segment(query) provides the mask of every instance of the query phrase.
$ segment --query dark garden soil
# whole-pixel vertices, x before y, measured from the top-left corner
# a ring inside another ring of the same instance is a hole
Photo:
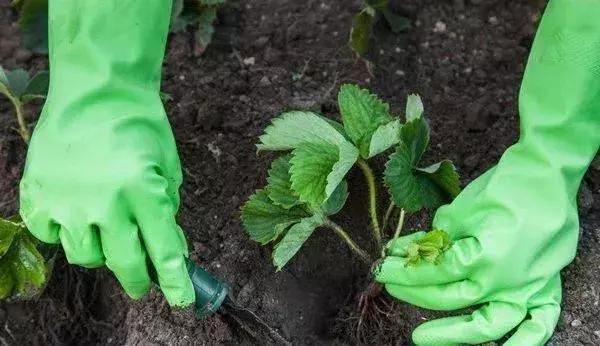
[[[251,193],[263,185],[271,155],[256,156],[255,142],[269,120],[285,109],[314,109],[336,118],[335,94],[341,82],[354,82],[367,86],[389,101],[395,113],[401,113],[407,93],[418,92],[423,98],[432,130],[432,147],[426,159],[451,158],[458,166],[465,184],[489,168],[519,135],[516,101],[522,72],[543,4],[524,0],[403,1],[400,10],[413,20],[414,28],[403,35],[393,35],[382,22],[377,27],[370,55],[372,68],[354,58],[346,46],[351,17],[361,5],[359,0],[255,0],[243,2],[231,0],[221,15],[217,40],[202,57],[195,56],[192,32],[171,36],[165,64],[163,90],[173,96],[167,107],[182,159],[185,177],[180,221],[188,236],[192,256],[213,273],[233,284],[237,299],[259,314],[296,345],[351,344],[359,343],[409,345],[412,328],[437,314],[386,299],[379,303],[392,306],[391,314],[363,327],[362,340],[356,338],[356,297],[367,281],[367,269],[327,229],[317,233],[283,272],[276,273],[270,262],[270,250],[248,240],[239,221],[239,207]],[[46,344],[211,345],[266,344],[266,339],[254,340],[227,320],[215,317],[199,322],[187,312],[171,312],[160,293],[154,292],[137,303],[126,298],[107,270],[91,271],[67,265],[61,257],[47,290],[38,302],[0,305],[0,344]],[[577,259],[563,272],[564,309],[551,345],[600,345],[600,182],[598,171],[588,173],[580,193],[581,237]],[[25,146],[13,129],[17,125],[8,100],[0,99],[0,215],[8,216],[18,210],[17,188],[25,156]],[[46,57],[33,55],[20,47],[16,13],[3,1],[0,7],[0,64],[8,68],[23,66],[32,72],[47,65]],[[351,198],[347,210],[336,218],[362,246],[369,247],[366,196],[359,171],[350,173]],[[39,105],[31,107],[29,121],[34,123]],[[427,220],[423,217],[419,226],[427,227]]]

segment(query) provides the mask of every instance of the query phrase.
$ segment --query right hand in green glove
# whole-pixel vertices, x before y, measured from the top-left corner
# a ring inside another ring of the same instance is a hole
[[[51,79],[49,95],[31,141],[21,188],[21,214],[30,231],[42,241],[62,244],[69,263],[92,268],[106,265],[116,276],[128,294],[135,299],[143,296],[151,286],[146,257],[155,268],[160,286],[171,306],[186,306],[194,302],[194,293],[184,260],[187,253],[186,239],[175,218],[179,205],[178,189],[182,178],[175,142],[159,96],[160,74],[169,21],[170,1],[120,0],[89,1],[71,0],[58,0],[49,2],[50,52]]]
[[[561,293],[560,270],[574,259],[579,232],[576,198],[580,182],[600,143],[600,1],[552,0],[548,5],[533,46],[520,93],[521,135],[519,142],[508,149],[496,166],[470,184],[453,203],[438,210],[433,223],[434,228],[447,231],[454,240],[453,246],[442,256],[440,265],[421,263],[415,266],[405,266],[406,247],[419,233],[404,237],[391,244],[391,254],[376,271],[376,280],[383,283],[390,294],[399,299],[428,309],[449,310],[484,304],[472,314],[435,320],[419,326],[413,333],[413,340],[418,345],[478,344],[498,339],[517,328],[505,345],[542,345],[551,337],[560,313]]]

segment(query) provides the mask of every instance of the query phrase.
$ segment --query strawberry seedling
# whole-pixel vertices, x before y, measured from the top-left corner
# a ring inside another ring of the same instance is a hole
[[[24,105],[35,99],[44,99],[48,93],[49,75],[48,71],[43,71],[39,72],[30,78],[28,72],[22,69],[18,69],[10,71],[5,70],[0,66],[0,93],[6,96],[11,102],[15,110],[16,115],[19,127],[18,132],[26,143],[30,141],[31,134],[25,119],[24,110]]]
[[[255,192],[242,207],[242,222],[250,238],[264,245],[273,244],[272,261],[277,270],[281,270],[301,248],[308,238],[319,228],[331,229],[368,267],[373,267],[388,255],[388,248],[384,244],[389,219],[396,209],[400,210],[396,229],[391,238],[395,241],[401,233],[407,213],[414,213],[424,208],[434,210],[460,193],[459,178],[452,163],[448,159],[421,169],[418,164],[429,143],[429,129],[420,97],[412,94],[408,97],[404,122],[391,114],[388,105],[370,92],[355,85],[346,84],[341,87],[338,96],[341,123],[312,112],[294,111],[283,113],[266,128],[257,146],[260,151],[273,151],[284,153],[273,162],[268,173],[267,186]],[[368,215],[376,251],[371,254],[355,242],[345,230],[330,218],[345,206],[350,191],[345,176],[354,166],[358,166],[365,178],[368,191]],[[442,230],[433,230],[409,243],[404,254],[406,266],[418,265],[422,261],[437,263],[452,244],[448,234]],[[394,149],[386,164],[384,179],[391,201],[380,227],[376,176],[369,163],[372,158],[383,155],[390,149]],[[369,315],[369,307],[374,305],[373,311],[383,311],[374,303],[382,290],[381,284],[372,283],[359,295],[357,334],[361,331],[364,318]]]
[[[171,22],[171,32],[182,32],[190,26],[196,26],[195,37],[197,54],[201,55],[212,41],[215,30],[213,25],[217,19],[217,12],[220,7],[224,5],[226,0],[174,0],[172,5]]]
[[[410,22],[406,17],[396,14],[392,8],[390,0],[364,0],[362,9],[353,16],[349,41],[349,45],[352,50],[360,56],[363,56],[368,50],[374,26],[381,18],[385,19],[386,23],[394,33],[399,33],[410,28]]]
[[[10,301],[35,299],[41,294],[49,279],[52,271],[56,247],[43,244],[30,235],[23,223],[18,218],[8,219],[0,219],[0,299]]]
[[[459,191],[459,178],[452,163],[446,160],[421,169],[418,164],[429,143],[429,128],[423,114],[423,106],[418,96],[410,95],[407,102],[405,122],[391,115],[388,105],[367,90],[348,84],[342,86],[338,95],[341,123],[312,112],[302,111],[287,112],[274,119],[259,139],[258,150],[284,153],[273,162],[268,173],[267,186],[253,194],[242,208],[242,220],[249,237],[263,245],[274,244],[273,263],[279,271],[297,253],[308,238],[319,228],[330,228],[364,263],[372,264],[372,257],[352,239],[348,233],[330,218],[344,207],[349,191],[345,176],[356,165],[364,174],[369,193],[368,208],[373,240],[377,247],[376,255],[387,256],[383,241],[387,221],[396,208],[400,208],[400,218],[393,238],[399,237],[406,213],[414,213],[424,208],[434,209],[456,196]],[[410,244],[407,249],[407,264],[417,264],[422,260],[435,262],[451,244],[444,230],[435,230]],[[395,147],[386,165],[384,180],[392,200],[383,222],[384,230],[379,225],[376,176],[369,164],[369,160],[384,153]]]

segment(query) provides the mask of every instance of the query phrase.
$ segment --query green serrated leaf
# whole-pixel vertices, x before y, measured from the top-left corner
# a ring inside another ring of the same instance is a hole
[[[268,179],[267,177],[268,185],[267,190],[269,198],[276,204],[286,209],[289,209],[301,203],[291,186],[290,167],[290,163],[291,155],[288,155],[281,157],[272,162],[271,168],[268,172]]]
[[[2,258],[10,248],[16,235],[24,231],[25,228],[22,224],[7,220],[3,219],[0,219],[0,258]]]
[[[390,193],[395,204],[409,212],[415,212],[423,208],[433,209],[438,207],[446,201],[445,193],[431,180],[427,174],[417,171],[412,162],[412,156],[411,151],[404,143],[400,143],[395,153],[391,155],[386,167],[384,174],[384,181]]]
[[[0,259],[0,300],[7,298],[12,294],[14,286],[14,278],[10,269],[10,266],[1,266],[2,262]]]
[[[329,121],[314,113],[301,111],[290,111],[282,114],[278,117],[272,120],[272,124],[265,129],[265,134],[259,137],[260,143],[256,146],[260,150],[265,150],[278,151],[295,149],[300,145],[306,143],[325,142],[337,145],[349,144],[343,135],[332,126]]]
[[[442,230],[433,230],[428,232],[422,237],[410,243],[407,248],[407,265],[415,265],[423,260],[435,264],[439,263],[441,255],[451,247],[452,243],[449,234]]]
[[[298,223],[290,227],[281,240],[275,247],[273,254],[273,263],[279,272],[299,250],[301,247],[312,234],[316,228],[323,224],[323,220],[321,216],[317,215],[312,215],[314,216],[304,218]]]
[[[400,141],[400,131],[402,126],[399,120],[394,120],[386,124],[379,126],[371,138],[369,149],[369,154],[368,159],[387,150]]]
[[[342,209],[346,202],[348,195],[348,184],[344,179],[338,186],[334,191],[330,197],[323,203],[322,210],[325,215],[333,215],[338,213]]]
[[[419,95],[415,94],[410,94],[407,99],[406,108],[406,122],[409,122],[417,118],[422,116],[424,111],[424,107],[421,99]]]
[[[424,174],[439,187],[442,191],[446,193],[450,199],[455,198],[460,192],[460,181],[459,176],[453,163],[449,160],[445,160],[429,166],[425,168],[417,168],[416,170]]]
[[[346,134],[351,138],[353,142],[358,148],[363,158],[369,158],[369,149],[372,136],[379,126],[389,123],[392,119],[389,113],[389,105],[381,100],[375,95],[371,94],[367,89],[363,89],[351,84],[346,84],[341,86],[338,96],[338,102],[343,123]]]
[[[28,81],[26,88],[21,96],[22,102],[26,103],[34,99],[43,99],[47,96],[49,85],[49,80],[50,76],[48,71],[41,71],[36,73],[32,79]]]
[[[430,132],[427,122],[424,117],[418,117],[404,124],[401,129],[400,134],[400,140],[409,150],[412,165],[416,166],[429,144]]]
[[[338,147],[327,142],[315,142],[313,143],[305,143],[294,150],[290,162],[291,167],[290,172],[292,185],[292,189],[298,194],[300,201],[308,204],[314,208],[320,207],[325,200],[329,198],[334,191],[342,181],[347,173],[357,160],[358,156],[358,151],[353,146],[349,144]]]
[[[241,212],[242,222],[251,239],[264,245],[274,240],[290,225],[298,221],[309,214],[297,207],[286,209],[274,204],[268,196],[268,192],[264,190],[257,190],[242,207]]]
[[[350,48],[359,55],[364,55],[367,51],[369,47],[369,43],[370,39],[376,19],[375,16],[375,10],[370,7],[366,7],[358,13],[353,16],[350,34],[349,43]]]
[[[14,240],[9,250],[0,260],[0,268],[4,268],[5,276],[7,271],[10,271],[14,283],[11,294],[11,299],[25,300],[34,298],[40,295],[49,278],[50,271],[43,256],[39,252],[32,238],[26,233],[22,231]]]
[[[21,7],[20,14],[20,22],[23,46],[37,53],[44,54],[48,54],[48,0],[24,0]]]
[[[170,27],[170,31],[175,33],[180,32],[184,30],[188,23],[181,19],[181,17],[184,7],[184,0],[173,0],[172,5],[171,16]]]

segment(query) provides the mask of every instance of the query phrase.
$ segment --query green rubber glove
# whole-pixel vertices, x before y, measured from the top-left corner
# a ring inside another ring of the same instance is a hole
[[[442,257],[439,265],[423,263],[407,268],[404,257],[407,244],[423,233],[406,236],[391,244],[391,254],[376,271],[376,280],[383,283],[390,294],[399,299],[421,307],[438,310],[452,310],[480,304],[484,304],[472,314],[435,320],[419,326],[413,333],[413,341],[418,345],[478,344],[498,339],[516,328],[505,345],[542,345],[551,337],[560,314],[561,286],[559,271],[572,261],[576,253],[579,230],[576,196],[582,177],[600,146],[600,0],[550,0],[533,45],[520,92],[521,135],[518,143],[509,148],[496,166],[473,182],[449,205],[439,209],[434,219],[434,227],[449,232],[455,243]]]
[[[70,263],[92,268],[106,264],[132,298],[141,298],[150,287],[146,256],[155,267],[161,288],[171,305],[186,306],[194,302],[194,293],[184,260],[187,250],[185,237],[175,218],[179,205],[178,189],[182,179],[176,144],[159,96],[161,67],[168,31],[171,1],[159,0],[104,0],[100,1],[54,0],[49,2],[49,45],[51,78],[48,98],[32,138],[21,185],[21,215],[32,233],[44,242],[61,243]]]

